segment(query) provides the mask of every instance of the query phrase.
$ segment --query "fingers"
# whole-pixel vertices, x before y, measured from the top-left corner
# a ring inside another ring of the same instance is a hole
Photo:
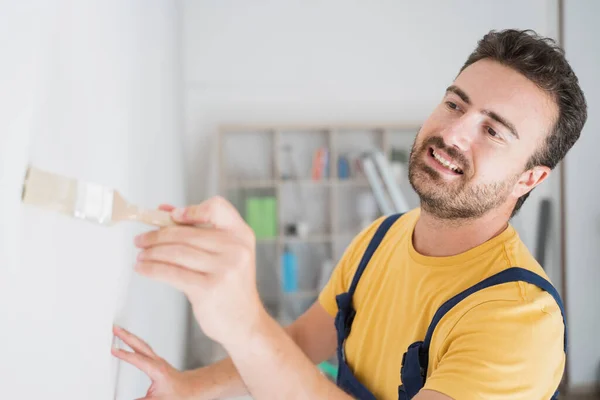
[[[113,326],[113,333],[118,337],[126,344],[134,350],[139,353],[151,358],[155,358],[156,355],[148,344],[136,336],[132,334],[126,330],[117,326]]]
[[[153,262],[157,263],[170,264],[192,270],[211,273],[220,265],[218,256],[214,253],[210,253],[184,245],[158,245],[146,249],[138,254],[138,261],[143,262]]]
[[[136,237],[135,242],[136,246],[140,248],[146,248],[159,245],[174,244],[186,244],[193,248],[215,253],[230,250],[231,236],[225,232],[209,228],[200,228],[185,226],[174,226],[157,230],[153,230],[140,235]]]
[[[116,357],[134,366],[146,374],[150,379],[154,380],[160,378],[160,371],[158,365],[156,361],[142,354],[129,352],[121,349],[112,348],[111,353]]]
[[[184,224],[208,224],[217,228],[235,232],[247,234],[248,228],[243,219],[234,206],[222,197],[216,196],[198,205],[190,206],[185,208],[177,209],[172,212],[172,217],[176,222]]]
[[[203,273],[183,268],[178,266],[162,263],[150,261],[139,261],[135,267],[136,271],[142,275],[168,284],[188,295],[193,294],[193,290],[198,288],[204,285]]]

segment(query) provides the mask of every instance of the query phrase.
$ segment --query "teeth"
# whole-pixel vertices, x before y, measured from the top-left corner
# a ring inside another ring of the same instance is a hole
[[[445,159],[444,158],[434,151],[433,150],[433,155],[435,159],[439,161],[441,164],[454,171],[458,173],[460,172],[460,167],[459,169],[456,165]]]

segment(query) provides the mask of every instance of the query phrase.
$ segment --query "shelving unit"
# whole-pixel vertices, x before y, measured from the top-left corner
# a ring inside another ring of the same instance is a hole
[[[332,179],[314,180],[305,178],[307,179],[298,179],[292,180],[288,179],[270,180],[246,180],[230,184],[227,188],[230,189],[238,189],[243,188],[248,189],[257,188],[255,189],[264,188],[274,188],[283,184],[293,183],[299,185],[331,186],[359,186],[368,187],[368,182],[365,178],[343,179]]]
[[[245,218],[248,198],[267,197],[274,199],[276,207],[276,226],[271,237],[257,237],[257,279],[263,300],[274,315],[284,323],[294,319],[317,299],[320,288],[316,283],[322,280],[321,267],[326,259],[336,264],[354,236],[363,228],[357,215],[357,198],[371,192],[368,181],[355,166],[357,158],[366,151],[381,150],[389,159],[392,149],[402,149],[408,154],[420,125],[416,123],[395,125],[367,124],[327,125],[234,125],[222,126],[219,131],[219,179],[220,193],[234,204]],[[286,245],[298,256],[299,291],[286,293],[281,290],[281,258]],[[313,156],[318,148],[327,148],[329,158],[328,173],[320,179],[312,179]],[[417,205],[417,198],[409,184],[406,165],[404,176],[398,184],[412,207]],[[286,234],[286,226],[301,221],[308,224],[309,232],[304,236]],[[343,178],[338,175],[338,163],[340,155],[346,157],[351,167],[349,176]],[[380,215],[374,214],[371,220]]]

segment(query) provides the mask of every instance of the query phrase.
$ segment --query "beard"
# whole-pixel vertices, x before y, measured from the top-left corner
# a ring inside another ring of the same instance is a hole
[[[468,161],[456,148],[446,146],[442,138],[437,136],[433,136],[426,139],[417,147],[417,139],[413,144],[409,159],[409,182],[420,198],[421,208],[440,219],[453,220],[464,220],[475,219],[498,207],[506,201],[519,175],[512,176],[501,182],[475,184],[469,178],[472,169]],[[425,162],[425,157],[429,157],[429,147],[445,151],[461,168],[463,173],[450,181],[444,178],[440,173]]]

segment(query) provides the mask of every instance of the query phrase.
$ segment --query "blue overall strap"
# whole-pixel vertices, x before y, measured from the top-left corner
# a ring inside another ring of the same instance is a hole
[[[444,316],[450,310],[461,301],[470,295],[476,292],[489,287],[511,282],[521,281],[535,285],[547,292],[554,298],[561,311],[565,328],[564,341],[564,351],[567,352],[567,330],[564,307],[560,296],[552,284],[540,276],[528,270],[517,267],[512,267],[485,279],[448,300],[437,310],[428,328],[423,344],[424,349],[428,351],[434,330],[439,322]]]
[[[470,295],[476,292],[489,287],[511,282],[520,281],[526,282],[537,286],[550,294],[559,306],[562,316],[565,330],[564,335],[564,351],[567,352],[567,327],[564,307],[560,295],[550,282],[538,275],[528,270],[517,267],[512,267],[490,277],[469,288],[448,300],[437,310],[429,326],[421,348],[424,354],[428,354],[429,349],[433,333],[437,325],[445,315],[450,310],[461,301]],[[558,395],[558,389],[552,398],[556,399]]]
[[[343,335],[340,337],[339,344],[343,352],[343,342],[349,335],[356,312],[352,304],[352,299],[358,283],[370,260],[389,229],[402,214],[396,214],[386,217],[379,226],[376,231],[363,255],[358,267],[353,277],[349,290],[336,296],[336,301],[339,310],[344,310],[344,321],[339,321],[339,325],[338,329],[342,329]],[[338,315],[340,318],[342,315]]]
[[[354,275],[353,280],[348,291],[351,297],[353,295],[360,279],[370,260],[391,226],[404,214],[402,213],[391,215],[385,218],[376,231],[363,255],[359,265]]]
[[[338,312],[335,318],[335,324],[337,335],[337,354],[339,366],[339,370],[336,382],[338,386],[354,398],[362,400],[376,400],[375,396],[357,379],[347,362],[344,345],[346,340],[349,336],[356,313],[353,303],[353,296],[360,278],[376,250],[382,241],[387,232],[400,215],[393,215],[384,219],[377,229],[364,253],[355,273],[349,291],[336,295],[336,302],[338,306]]]

